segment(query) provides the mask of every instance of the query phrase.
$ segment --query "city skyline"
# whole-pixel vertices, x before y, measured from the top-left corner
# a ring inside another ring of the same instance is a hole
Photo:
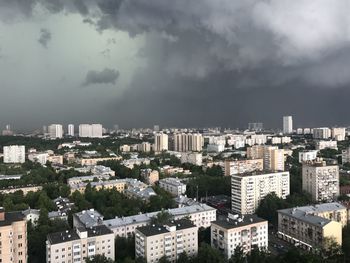
[[[224,0],[217,3],[210,1],[169,3],[165,6],[161,0],[152,0],[145,3],[136,1],[91,0],[87,1],[47,0],[34,0],[24,1],[14,0],[0,2],[0,73],[2,93],[0,100],[0,119],[22,129],[32,129],[46,123],[55,122],[62,123],[69,119],[80,123],[100,122],[104,124],[117,122],[124,127],[152,126],[155,122],[165,126],[198,126],[245,127],[247,122],[261,121],[268,127],[280,127],[280,114],[293,115],[300,126],[347,125],[346,107],[350,93],[348,67],[348,25],[345,12],[346,0],[335,3],[306,1],[295,3],[288,1],[264,1],[252,0],[234,3]]]

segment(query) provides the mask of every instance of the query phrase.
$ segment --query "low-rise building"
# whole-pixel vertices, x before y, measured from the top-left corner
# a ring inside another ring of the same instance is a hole
[[[288,209],[278,210],[278,235],[285,240],[302,248],[310,250],[315,250],[324,246],[328,239],[333,239],[340,246],[342,243],[342,224],[336,221],[330,220],[316,215],[310,214],[306,211],[306,212],[297,208],[290,208]]]
[[[198,227],[194,225],[191,221],[184,219],[180,220],[174,221],[164,225],[150,225],[137,228],[135,232],[135,253],[136,257],[144,258],[148,263],[158,262],[162,257],[166,257],[171,262],[176,262],[180,254],[185,253],[189,256],[195,256],[198,251]]]
[[[307,150],[309,151],[305,150],[307,151],[300,151],[299,154],[299,163],[307,162],[316,160],[317,158],[318,151],[316,150]]]
[[[268,245],[268,221],[260,218],[255,215],[248,215],[242,216],[229,214],[226,219],[219,220],[212,222],[211,227],[211,246],[223,252],[227,259],[234,255],[235,249],[239,246],[242,248],[244,253],[249,253],[254,247],[261,249],[267,249]]]
[[[141,169],[141,177],[144,178],[144,179],[147,184],[154,185],[158,180],[159,182],[159,172],[157,170],[147,169]]]
[[[115,260],[115,254],[114,237],[113,232],[103,225],[87,228],[82,228],[82,227],[71,230],[66,230],[66,231],[48,234],[46,244],[46,263],[62,263],[85,262],[85,259],[98,255],[103,255],[108,259]]]
[[[160,180],[159,181],[159,187],[169,192],[173,195],[175,196],[179,196],[182,195],[186,193],[186,184],[182,183],[179,179],[175,178],[165,178]]]
[[[337,141],[327,140],[319,140],[321,141],[316,141],[315,146],[316,150],[321,150],[329,148],[329,149],[333,149],[337,150],[338,149],[337,145]]]

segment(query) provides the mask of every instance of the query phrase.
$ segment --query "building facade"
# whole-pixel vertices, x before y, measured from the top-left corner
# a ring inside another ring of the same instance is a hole
[[[12,145],[10,146],[4,146],[3,148],[3,152],[4,156],[3,159],[4,163],[24,163],[25,161],[25,146],[23,145]]]
[[[263,200],[267,194],[271,193],[275,193],[279,197],[285,199],[289,195],[290,191],[290,177],[289,172],[276,172],[272,173],[266,172],[252,172],[254,173],[232,175],[231,179],[232,201],[232,212],[239,214],[253,214],[258,206],[261,200]]]
[[[168,135],[163,133],[157,133],[156,135],[155,133],[154,150],[156,152],[160,152],[169,150],[168,149]]]
[[[61,124],[52,124],[48,126],[48,129],[49,137],[52,139],[62,138],[63,136],[63,128]]]
[[[303,163],[302,170],[302,189],[307,192],[311,194],[312,199],[317,202],[330,201],[335,200],[339,195],[339,169],[338,165],[327,165],[326,162],[321,159],[315,160],[317,161],[307,163]]]
[[[231,176],[235,174],[239,174],[252,172],[255,171],[262,171],[263,169],[263,159],[253,159],[251,160],[225,160],[224,167],[225,172],[225,176]]]
[[[260,218],[255,215],[247,215],[239,217],[238,215],[233,215],[229,214],[227,218],[220,220],[212,222],[211,227],[211,246],[219,250],[224,254],[226,258],[230,259],[234,253],[235,249],[239,246],[242,248],[244,253],[248,253],[255,247],[261,249],[268,249],[268,221]]]
[[[169,192],[174,196],[179,196],[185,194],[186,190],[186,184],[182,183],[179,179],[175,178],[166,178],[159,180],[159,187]]]
[[[285,134],[289,134],[293,133],[293,123],[292,116],[284,116],[283,119],[283,133]]]

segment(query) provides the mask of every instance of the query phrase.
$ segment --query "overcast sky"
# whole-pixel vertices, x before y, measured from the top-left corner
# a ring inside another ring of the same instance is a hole
[[[199,126],[246,127],[248,122],[258,121],[264,122],[266,127],[281,127],[283,114],[293,115],[295,126],[310,127],[329,125],[349,125],[350,81],[350,0],[214,0],[0,0],[0,126],[10,123],[19,129],[32,129],[48,123],[70,123],[99,122],[109,127],[116,123],[121,127],[148,127],[158,124],[162,126]]]

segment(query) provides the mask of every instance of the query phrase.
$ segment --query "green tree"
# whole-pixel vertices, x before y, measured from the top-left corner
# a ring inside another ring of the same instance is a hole
[[[106,256],[102,255],[95,255],[95,256],[88,258],[86,258],[85,262],[88,263],[113,263],[114,261],[110,259],[109,260]]]

